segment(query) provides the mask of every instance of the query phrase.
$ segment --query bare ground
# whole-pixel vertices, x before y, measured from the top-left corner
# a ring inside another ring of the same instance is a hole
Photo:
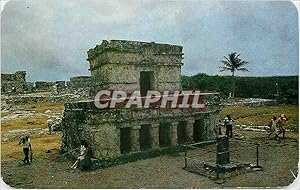
[[[71,162],[58,153],[58,149],[54,149],[49,152],[34,158],[32,165],[23,165],[20,160],[13,159],[2,161],[2,176],[4,181],[9,185],[16,188],[117,188],[215,188],[238,187],[278,187],[286,186],[292,183],[294,179],[291,173],[292,170],[297,176],[298,150],[298,141],[294,139],[286,139],[279,143],[274,140],[265,140],[262,133],[256,133],[255,137],[247,138],[243,141],[239,142],[232,142],[230,145],[232,150],[240,149],[231,153],[231,160],[234,162],[255,164],[255,146],[253,143],[259,142],[261,144],[260,149],[260,156],[259,164],[263,167],[263,171],[255,171],[248,173],[243,173],[227,179],[222,183],[218,183],[206,177],[191,173],[183,169],[184,163],[184,152],[171,155],[166,155],[154,158],[98,170],[88,172],[84,172],[70,169]],[[204,161],[212,160],[216,157],[214,153],[202,154],[215,149],[215,145],[211,145],[198,149],[188,151],[188,156]],[[244,142],[251,142],[250,144]]]
[[[22,150],[21,146],[16,146],[19,139],[14,137],[16,123],[4,131],[2,127],[2,137],[6,137],[8,140],[4,142],[2,138],[1,147],[1,177],[9,186],[17,188],[74,188],[78,189],[83,188],[219,188],[242,187],[279,187],[286,186],[292,183],[294,179],[291,171],[297,175],[297,169],[299,148],[298,133],[292,132],[287,133],[287,138],[282,143],[278,143],[274,140],[265,140],[266,132],[243,131],[236,128],[234,139],[240,139],[241,135],[245,137],[242,141],[230,143],[230,150],[238,150],[231,153],[231,162],[248,163],[255,164],[255,143],[260,143],[259,156],[259,164],[263,167],[263,171],[259,171],[244,173],[240,173],[223,181],[215,181],[203,176],[189,172],[183,169],[184,163],[184,153],[172,154],[126,164],[89,172],[85,172],[70,169],[72,162],[68,160],[62,155],[58,153],[58,149],[61,137],[59,133],[50,135],[44,134],[33,134],[32,139],[34,154],[33,164],[29,165],[24,165],[21,160],[23,159]],[[188,156],[194,158],[197,162],[206,161],[213,162],[215,159],[215,152],[205,154],[209,151],[215,151],[215,145],[210,145],[202,148],[188,151]],[[30,105],[27,111],[35,111],[39,113],[44,113],[50,106],[53,113],[62,109],[62,105],[46,105],[42,104],[34,108]],[[241,112],[248,116],[252,112],[265,112],[259,108],[241,111],[239,107],[225,109],[223,114],[230,113],[234,115]],[[295,129],[297,129],[298,111],[292,110],[290,114],[294,113],[295,123]],[[246,117],[250,121],[257,121],[257,118]],[[17,122],[25,118],[10,118]],[[38,129],[39,126],[35,124],[31,128]],[[265,119],[261,119],[260,125],[264,124]],[[48,127],[44,126],[41,130],[46,131]],[[50,153],[44,152],[50,149]]]

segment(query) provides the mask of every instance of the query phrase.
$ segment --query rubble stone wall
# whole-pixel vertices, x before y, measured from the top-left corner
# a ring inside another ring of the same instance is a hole
[[[18,71],[12,74],[6,74],[2,73],[1,76],[1,93],[5,94],[8,93],[22,93],[28,90],[27,88],[26,77],[26,71]]]
[[[53,89],[52,88],[55,84],[55,82],[38,81],[37,81],[35,82],[35,86],[34,90],[37,92],[49,92]]]
[[[180,143],[188,143],[211,139],[215,138],[214,133],[214,127],[217,123],[220,107],[220,97],[218,93],[203,93],[201,98],[201,103],[205,104],[205,108],[194,109],[190,108],[182,109],[161,108],[157,105],[147,109],[141,109],[133,108],[127,109],[122,107],[101,109],[96,107],[93,100],[70,103],[65,104],[64,116],[62,120],[62,131],[63,135],[62,144],[62,149],[77,157],[80,140],[86,140],[91,148],[93,157],[99,160],[109,160],[117,158],[121,156],[133,155],[136,153],[145,153],[142,151],[163,150],[165,148],[177,146]],[[121,90],[131,93],[136,90],[141,90],[140,82],[142,85],[144,80],[149,80],[151,85],[151,89],[149,89],[149,84],[145,85],[146,90],[157,90],[161,92],[167,90],[171,92],[181,89],[181,70],[183,55],[182,51],[183,47],[178,45],[160,44],[152,42],[142,42],[118,40],[113,40],[109,41],[103,40],[102,44],[88,51],[88,60],[90,64],[91,78],[91,96],[100,90]],[[142,73],[145,74],[144,78],[141,77]]]
[[[153,83],[153,90],[157,90],[162,91],[167,90],[171,91],[181,89],[181,80],[180,76],[182,63],[182,46],[144,42],[112,40],[113,41],[103,41],[101,45],[96,46],[95,48],[88,51],[88,58],[90,65],[92,84],[92,91],[95,92],[102,89],[117,90],[123,90],[129,92],[140,89],[140,72],[145,71],[152,71],[154,76]]]
[[[32,104],[45,102],[64,103],[73,102],[77,101],[82,100],[82,96],[70,94],[66,94],[62,95],[57,95],[47,96],[37,95],[25,96],[27,95],[22,96],[18,95],[19,96],[10,95],[12,96],[3,97],[3,101],[1,102],[5,101],[6,104],[11,105],[15,105]]]
[[[90,91],[91,87],[91,76],[76,76],[78,77],[74,77],[70,78],[70,80],[67,84],[69,92],[70,93],[81,94],[87,96],[89,96]]]
[[[70,82],[68,83],[68,87],[73,88],[89,88],[91,85],[91,77],[89,76],[78,76],[70,78]]]
[[[159,136],[159,126],[168,123],[171,130],[169,136],[171,142],[170,146],[174,146],[178,145],[177,128],[180,122],[184,122],[188,139],[191,143],[194,139],[193,128],[198,127],[202,128],[204,132],[201,136],[200,140],[210,140],[215,138],[214,132],[214,128],[219,118],[220,103],[218,94],[209,94],[205,102],[207,106],[206,110],[196,109],[191,110],[187,109],[161,109],[157,108],[149,109],[124,109],[126,108],[100,110],[96,108],[93,101],[83,101],[75,103],[71,103],[65,104],[65,111],[62,124],[63,140],[64,149],[67,151],[71,151],[79,147],[80,140],[86,140],[92,148],[93,157],[97,159],[105,159],[116,158],[122,155],[120,148],[121,143],[120,138],[120,132],[121,128],[129,128],[131,131],[131,142],[132,150],[129,154],[140,151],[139,131],[142,125],[151,125],[151,149],[159,149],[161,148],[158,142]],[[201,123],[196,123],[195,120],[201,120]],[[133,132],[138,129],[137,133]]]

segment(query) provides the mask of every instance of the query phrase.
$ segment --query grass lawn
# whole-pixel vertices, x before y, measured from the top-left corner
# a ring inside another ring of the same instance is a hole
[[[61,134],[54,134],[52,135],[47,135],[30,137],[32,145],[32,149],[35,156],[43,155],[44,154],[46,150],[53,149],[57,149],[60,145]],[[19,139],[14,139],[13,141],[7,142],[2,142],[1,145],[1,159],[3,160],[12,159],[18,159],[22,160],[23,156],[22,145],[18,145],[19,141]]]
[[[60,111],[64,110],[64,104],[62,103],[38,103],[34,104],[29,104],[21,105],[20,108],[28,111],[34,111],[38,113],[43,113],[47,110],[54,111]]]
[[[10,130],[23,129],[27,129],[42,128],[46,128],[47,126],[47,116],[41,115],[34,115],[24,118],[11,120],[1,125],[1,133],[6,132]]]
[[[293,130],[298,131],[299,125],[298,127],[299,119],[299,110],[298,105],[282,105],[280,106],[261,106],[257,107],[243,106],[229,106],[223,107],[222,111],[221,112],[220,117],[223,118],[228,114],[232,116],[235,120],[235,124],[244,125],[268,125],[268,124],[270,120],[273,116],[278,116],[282,113],[284,113],[288,118],[289,119],[286,125],[286,127]]]
[[[1,112],[1,117],[6,117],[4,116],[12,115],[14,113],[10,111],[6,111],[8,112]]]

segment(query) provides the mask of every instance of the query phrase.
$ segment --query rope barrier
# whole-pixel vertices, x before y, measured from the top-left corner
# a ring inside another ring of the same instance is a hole
[[[246,144],[255,145],[255,147],[249,146],[245,148],[239,148],[233,149],[226,151],[221,152],[217,152],[217,150],[210,150],[206,151],[203,147],[195,147],[195,145],[208,144],[208,143],[217,142],[214,140],[210,141],[205,141],[197,143],[190,144],[184,145],[185,149],[185,157],[184,155],[185,162],[185,166],[186,168],[188,164],[188,160],[191,160],[199,162],[204,163],[204,160],[202,156],[202,159],[201,159],[193,157],[188,157],[187,153],[188,149],[187,148],[199,149],[201,149],[201,153],[197,155],[200,156],[207,155],[211,153],[215,153],[219,155],[225,154],[227,153],[231,153],[239,151],[247,150],[251,149],[252,150],[255,148],[256,148],[256,163],[257,167],[260,167],[258,163],[258,148],[260,145],[259,143],[255,143],[242,141],[238,140],[230,140],[229,143],[233,143],[235,142],[242,143]],[[215,162],[217,160],[213,160],[209,159],[210,160],[205,162],[207,162],[211,161]]]

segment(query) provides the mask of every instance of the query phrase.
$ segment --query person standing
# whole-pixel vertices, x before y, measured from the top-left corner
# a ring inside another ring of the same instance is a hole
[[[230,138],[232,138],[233,134],[232,127],[233,129],[233,122],[234,122],[230,115],[227,115],[224,120],[224,122],[226,129],[226,135]]]
[[[273,116],[273,117],[270,122],[269,124],[270,130],[270,131],[267,138],[268,138],[268,140],[275,131],[275,136],[276,134],[276,123],[277,117]]]
[[[221,120],[219,120],[214,129],[216,137],[217,139],[221,134],[222,136],[221,128],[223,125]]]
[[[32,151],[32,149],[30,139],[28,135],[25,136],[25,137],[20,140],[19,145],[21,145],[22,143],[23,147],[24,157],[23,162],[26,164],[30,164],[31,162],[29,158],[29,151],[33,152]]]
[[[277,118],[276,123],[276,138],[279,142],[280,141],[279,136],[282,132],[283,136],[283,140],[285,137],[285,129],[284,125],[287,120],[288,120],[286,116],[284,115],[286,114],[282,114]]]
[[[47,122],[49,133],[51,136],[52,132],[52,127],[54,122],[53,121],[51,117],[49,115],[48,118]]]

